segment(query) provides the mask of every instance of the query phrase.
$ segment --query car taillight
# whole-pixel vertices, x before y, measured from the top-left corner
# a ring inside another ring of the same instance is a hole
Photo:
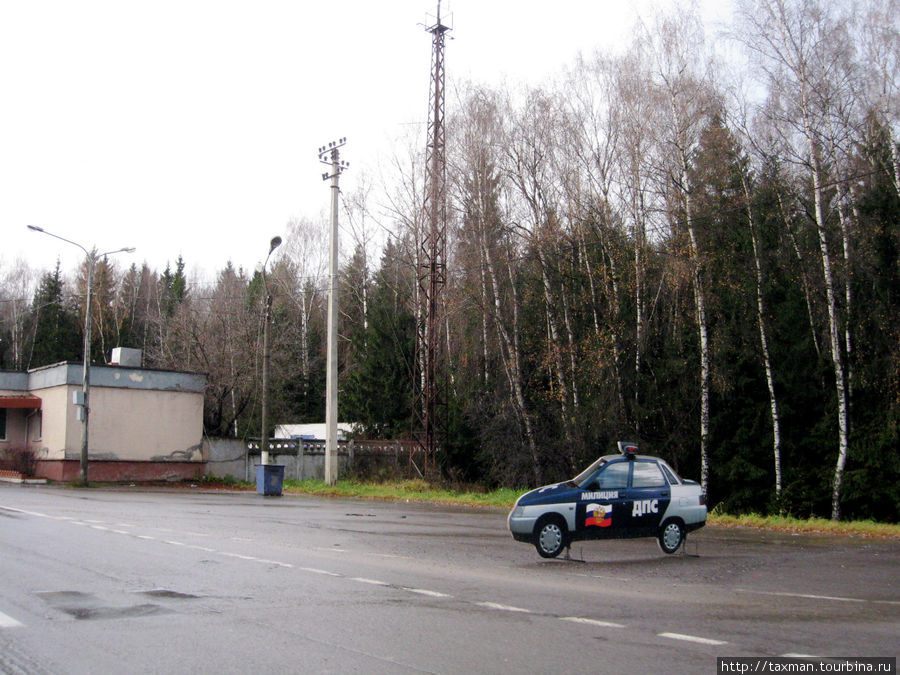
[[[699,497],[699,504],[702,505],[706,505],[706,499],[705,495],[701,493]]]

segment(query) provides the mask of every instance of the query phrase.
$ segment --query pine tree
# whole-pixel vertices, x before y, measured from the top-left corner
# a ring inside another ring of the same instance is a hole
[[[28,366],[30,368],[70,360],[81,360],[82,344],[80,323],[74,311],[63,299],[64,283],[61,277],[59,261],[53,272],[43,275],[31,307],[34,318],[34,335],[32,351]]]

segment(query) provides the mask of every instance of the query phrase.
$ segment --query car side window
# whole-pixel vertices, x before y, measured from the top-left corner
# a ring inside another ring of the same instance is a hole
[[[604,490],[611,489],[625,489],[628,485],[629,462],[616,462],[608,465],[599,475],[596,482],[598,489]]]
[[[654,462],[635,462],[632,480],[632,488],[647,488],[664,487],[667,483],[658,465]]]
[[[662,462],[658,465],[661,467],[668,480],[671,485],[677,485],[682,484],[680,480],[669,466]]]

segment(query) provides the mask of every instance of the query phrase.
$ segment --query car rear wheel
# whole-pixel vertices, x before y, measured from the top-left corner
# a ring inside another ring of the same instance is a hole
[[[659,546],[662,551],[667,554],[674,554],[683,543],[685,536],[685,531],[683,525],[677,520],[669,520],[659,529],[658,540]]]
[[[558,516],[554,517],[548,517],[539,521],[535,527],[534,544],[539,555],[545,558],[553,558],[559,555],[563,549],[567,544],[567,532],[565,524],[561,517]]]

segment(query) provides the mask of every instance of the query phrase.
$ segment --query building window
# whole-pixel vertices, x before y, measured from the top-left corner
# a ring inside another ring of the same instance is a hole
[[[37,410],[33,418],[33,429],[32,440],[36,441],[40,441],[42,438],[42,410]]]
[[[7,409],[3,408],[0,408],[0,440],[6,440],[7,438],[6,425],[7,427]]]

